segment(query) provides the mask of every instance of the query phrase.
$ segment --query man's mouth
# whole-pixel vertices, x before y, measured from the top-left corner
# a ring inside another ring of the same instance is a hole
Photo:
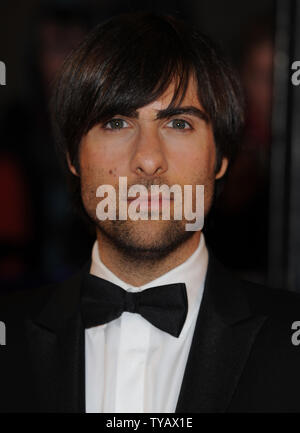
[[[150,194],[146,196],[142,196],[131,198],[133,197],[128,197],[127,202],[130,207],[130,204],[136,200],[138,200],[139,211],[142,212],[151,212],[149,211],[161,213],[163,209],[163,208],[170,207],[171,203],[173,202],[173,198],[165,197],[164,198],[161,194],[154,196],[151,197],[151,194]]]
[[[161,202],[166,201],[168,202],[173,201],[173,198],[170,197],[166,198],[161,196],[161,194],[156,196],[152,196],[151,198],[151,194],[150,194],[146,196],[134,197],[128,197],[126,201],[131,202],[138,199],[141,202],[145,202],[152,203],[150,202],[157,203],[163,203]]]
[[[148,196],[132,197],[128,197],[127,199],[128,203],[130,203],[138,199],[140,203],[148,203],[148,205],[155,204],[160,204],[160,205],[164,202],[169,202],[173,201],[173,198],[171,197],[162,197],[161,193],[159,196],[152,196],[152,198],[150,193]]]

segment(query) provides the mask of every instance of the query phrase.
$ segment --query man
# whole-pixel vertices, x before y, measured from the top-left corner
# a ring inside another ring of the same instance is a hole
[[[299,297],[290,293],[275,291],[238,280],[219,264],[208,250],[201,230],[186,230],[187,216],[175,219],[175,197],[161,197],[156,203],[159,218],[129,218],[129,208],[134,209],[134,198],[139,201],[136,212],[149,217],[150,194],[153,186],[204,186],[204,214],[208,213],[213,201],[215,185],[224,175],[237,147],[243,116],[239,85],[232,70],[208,39],[172,18],[146,14],[134,14],[117,17],[97,27],[67,60],[59,77],[54,98],[54,120],[62,156],[70,175],[75,198],[97,233],[90,263],[70,280],[3,301],[7,330],[7,346],[2,354],[2,410],[69,412],[187,412],[298,411],[300,350],[291,327],[299,317]],[[113,198],[102,208],[98,205],[110,195],[98,192],[103,185],[117,193],[117,218],[102,218],[109,208],[114,209]],[[173,218],[162,219],[162,205],[169,205]],[[142,185],[140,197],[129,194],[130,187]],[[121,194],[120,178],[127,180],[126,196]],[[128,207],[128,215],[120,217],[124,201]],[[13,311],[13,319],[8,315],[7,304]],[[192,204],[197,206],[197,196],[193,194]]]

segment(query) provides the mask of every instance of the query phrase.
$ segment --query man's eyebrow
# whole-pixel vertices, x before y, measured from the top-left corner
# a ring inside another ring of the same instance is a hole
[[[192,106],[185,106],[183,107],[169,107],[165,109],[157,111],[156,118],[158,120],[163,119],[167,119],[177,115],[188,114],[195,116],[202,120],[204,120],[207,124],[209,121],[209,116],[202,110],[196,107]],[[131,111],[123,110],[119,110],[121,111],[117,113],[120,115],[133,118],[139,118],[139,114],[137,110],[129,110]]]
[[[188,114],[195,116],[208,123],[209,122],[209,118],[207,114],[202,110],[193,106],[187,106],[185,107],[173,107],[167,108],[163,110],[159,110],[156,116],[156,119],[166,119],[177,115]]]

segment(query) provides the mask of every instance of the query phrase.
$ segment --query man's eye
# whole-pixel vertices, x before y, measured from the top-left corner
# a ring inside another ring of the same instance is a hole
[[[169,127],[177,129],[183,129],[181,130],[188,129],[192,129],[191,125],[185,120],[181,119],[173,119],[166,125]]]
[[[126,121],[122,119],[119,119],[115,118],[117,119],[112,119],[104,124],[104,129],[112,129],[117,130],[121,129],[126,128],[129,126],[127,122]]]

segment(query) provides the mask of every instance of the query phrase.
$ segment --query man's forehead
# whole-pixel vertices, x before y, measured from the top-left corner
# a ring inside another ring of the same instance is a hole
[[[106,110],[99,118],[102,122],[108,121],[111,117],[119,115],[137,119],[153,120],[166,119],[176,115],[188,114],[193,115],[208,123],[210,122],[210,117],[206,112],[199,99],[197,81],[193,78],[189,78],[186,86],[174,79],[161,94],[151,101],[142,105],[135,104],[132,100],[132,105],[127,103],[122,105],[122,97],[120,103],[117,101],[109,107]]]
[[[207,121],[205,111],[198,97],[198,91],[197,86],[194,80],[190,80],[183,98],[178,95],[178,101],[173,102],[174,95],[176,88],[174,83],[170,84],[166,91],[155,100],[144,106],[138,108],[130,114],[131,116],[137,118],[142,118],[145,116],[154,116],[159,119],[177,114],[184,113],[193,114]]]
[[[136,110],[139,115],[146,111],[158,113],[165,110],[169,108],[174,94],[173,93],[168,96],[159,98],[145,106],[141,107]],[[189,95],[185,95],[185,96],[181,102],[171,104],[173,109],[178,109],[186,107],[190,107],[192,106],[201,110],[204,111],[202,106],[196,95],[193,97],[189,97]]]
[[[188,85],[183,98],[182,97],[182,101],[178,101],[178,104],[173,104],[177,107],[184,106],[195,106],[203,110],[203,108],[198,98],[198,87],[195,80],[192,76],[188,81]],[[151,109],[159,111],[168,108],[174,96],[177,86],[174,79],[163,94],[159,96],[156,100],[152,102],[143,108],[151,107]],[[177,99],[181,99],[179,94]]]

